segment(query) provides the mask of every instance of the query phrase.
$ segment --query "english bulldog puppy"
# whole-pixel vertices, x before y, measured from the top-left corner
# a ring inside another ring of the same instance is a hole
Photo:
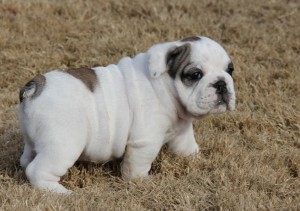
[[[235,96],[234,85],[232,77],[233,65],[226,51],[216,42],[206,37],[190,37],[181,40],[154,45],[148,51],[139,54],[132,58],[126,57],[121,59],[118,63],[103,67],[70,69],[66,71],[55,70],[42,75],[38,75],[26,84],[20,91],[20,102],[18,111],[19,123],[25,146],[20,161],[32,186],[39,189],[48,190],[59,193],[71,192],[58,183],[60,179],[77,160],[82,160],[96,162],[104,162],[123,157],[121,165],[121,171],[123,179],[131,179],[147,176],[153,162],[163,145],[167,144],[171,151],[185,156],[197,154],[199,149],[194,136],[192,121],[213,113],[218,113],[235,110]]]

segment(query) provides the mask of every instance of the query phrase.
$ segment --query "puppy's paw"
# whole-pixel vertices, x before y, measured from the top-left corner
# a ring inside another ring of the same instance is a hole
[[[189,143],[185,142],[185,144],[169,144],[169,149],[176,154],[183,156],[195,156],[200,153],[198,152],[200,151],[199,148],[198,144],[194,141],[190,141]]]

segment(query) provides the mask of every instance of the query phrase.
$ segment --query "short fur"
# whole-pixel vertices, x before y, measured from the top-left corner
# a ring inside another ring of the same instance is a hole
[[[43,90],[46,83],[46,78],[42,75],[37,75],[31,80],[27,83],[26,84],[25,86],[20,89],[19,96],[19,100],[21,104],[25,98],[29,97],[34,98],[40,95],[42,91]],[[34,92],[30,93],[28,93],[30,90]]]
[[[167,144],[169,149],[175,153],[187,156],[197,154],[199,149],[194,136],[192,120],[213,113],[218,113],[235,109],[235,95],[233,81],[228,68],[231,61],[224,49],[217,42],[205,37],[197,39],[188,39],[154,45],[147,52],[139,54],[132,58],[127,57],[123,58],[115,65],[90,69],[73,69],[66,72],[55,70],[35,78],[20,91],[19,122],[25,145],[20,161],[32,186],[36,188],[49,190],[59,193],[71,192],[58,183],[60,179],[77,160],[84,160],[96,162],[103,162],[122,157],[121,170],[123,179],[130,179],[147,176],[153,162],[163,145]],[[181,75],[185,75],[184,83]]]
[[[80,67],[82,68],[75,68],[67,70],[66,73],[68,73],[75,77],[76,78],[82,81],[86,86],[89,90],[93,92],[97,83],[97,77],[95,71],[92,69],[84,67]]]
[[[170,51],[167,56],[168,72],[170,76],[174,79],[177,73],[182,71],[188,64],[190,62],[190,58],[189,58],[191,50],[191,44],[189,43],[187,43],[183,45],[175,48],[175,49]]]
[[[181,40],[183,42],[190,42],[199,41],[201,38],[200,37],[192,36],[191,37],[187,37]]]

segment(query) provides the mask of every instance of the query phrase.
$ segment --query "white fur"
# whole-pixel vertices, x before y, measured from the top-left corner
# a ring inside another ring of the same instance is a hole
[[[167,143],[172,151],[184,155],[191,155],[197,153],[199,149],[195,139],[192,124],[193,117],[199,117],[211,113],[222,112],[226,110],[226,106],[215,106],[216,97],[215,90],[208,84],[216,82],[218,77],[223,77],[231,94],[231,99],[227,109],[233,110],[235,106],[235,96],[232,78],[225,71],[229,61],[229,57],[222,47],[208,38],[201,37],[201,40],[192,42],[191,61],[201,68],[206,74],[196,87],[192,89],[187,87],[177,78],[174,80],[167,74],[166,55],[169,50],[185,43],[178,41],[155,45],[146,53],[139,54],[133,58],[126,57],[120,60],[118,64],[94,68],[98,79],[98,84],[92,93],[80,80],[66,73],[56,70],[45,74],[46,80],[46,85],[40,95],[32,99],[27,95],[32,95],[33,91],[27,93],[26,98],[19,106],[19,121],[25,145],[23,154],[21,158],[21,165],[26,170],[26,174],[33,186],[40,189],[46,189],[60,193],[68,193],[68,190],[58,183],[60,179],[74,163],[77,160],[86,160],[96,162],[103,162],[124,156],[121,166],[122,178],[129,179],[147,176],[152,163],[163,145]]]

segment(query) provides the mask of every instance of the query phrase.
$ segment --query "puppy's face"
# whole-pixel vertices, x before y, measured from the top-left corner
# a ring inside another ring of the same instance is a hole
[[[234,85],[232,77],[233,68],[233,64],[226,52],[217,42],[205,37],[182,40],[182,45],[170,49],[166,57],[168,73],[174,80],[174,83],[178,94],[179,100],[189,114],[194,117],[200,117],[207,114],[214,113],[219,113],[235,109],[235,96]]]

